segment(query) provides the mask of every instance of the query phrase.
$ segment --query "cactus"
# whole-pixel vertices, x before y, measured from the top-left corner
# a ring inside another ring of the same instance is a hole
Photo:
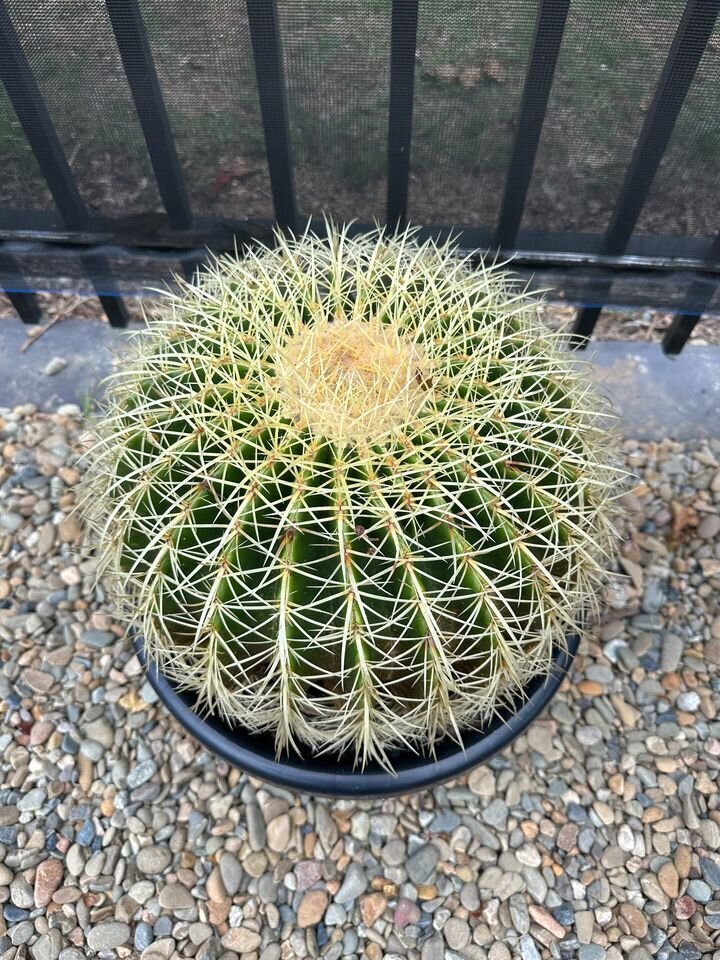
[[[538,304],[500,269],[459,258],[451,247],[416,243],[412,233],[355,238],[330,226],[329,237],[276,238],[275,248],[218,260],[195,283],[167,296],[108,385],[107,401],[90,454],[87,506],[100,548],[100,566],[129,620],[142,631],[149,655],[179,687],[196,693],[199,707],[247,730],[273,732],[278,749],[351,750],[359,764],[373,758],[391,766],[391,748],[430,749],[439,738],[479,726],[503,705],[516,701],[529,679],[550,669],[553,649],[595,600],[613,540],[612,486],[617,479],[609,433],[597,415],[606,411],[575,362],[539,320]]]

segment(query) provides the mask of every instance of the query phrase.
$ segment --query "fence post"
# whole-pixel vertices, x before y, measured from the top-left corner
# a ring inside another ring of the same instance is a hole
[[[515,140],[507,175],[498,223],[493,242],[501,248],[511,248],[515,246],[547,108],[566,22],[570,0],[539,0],[532,52],[523,91]]]
[[[192,214],[169,120],[142,17],[137,0],[106,0],[106,5],[118,48],[145,140],[160,194],[171,226],[176,229],[188,229],[192,224]]]
[[[670,326],[663,336],[662,345],[663,352],[667,355],[676,355],[680,353],[702,316],[703,311],[695,309],[676,313]],[[688,300],[692,303],[701,303],[706,307],[712,297],[712,293],[709,293],[706,286],[700,284],[696,281],[690,285],[688,292]],[[711,259],[720,259],[720,233],[715,238],[711,253]]]
[[[263,122],[266,149],[276,221],[280,227],[296,230],[298,218],[295,195],[287,103],[283,63],[282,45],[276,4],[275,0],[246,0],[248,18],[261,113]]]
[[[720,0],[688,0],[685,7],[651,103],[646,115],[602,244],[602,253],[616,255],[624,253],[646,200],[701,58],[712,33],[720,8]],[[579,311],[573,330],[577,346],[583,348],[591,335],[601,308],[593,306]],[[612,281],[605,287],[608,295]]]
[[[89,217],[43,99],[12,23],[4,0],[0,0],[0,76],[64,223],[70,230],[82,230],[87,224]],[[85,267],[111,324],[121,326],[127,324],[127,313],[121,299],[116,296],[110,297],[104,288],[113,286],[112,281],[102,284],[100,277],[110,280],[111,274],[107,261],[99,257],[81,256],[80,260]]]
[[[42,313],[35,295],[22,289],[25,285],[22,280],[20,268],[14,256],[0,249],[0,270],[10,281],[6,279],[3,285],[3,290],[23,322],[29,324],[38,324],[42,322]]]
[[[388,158],[386,222],[390,229],[401,229],[406,225],[411,143],[418,16],[418,0],[393,0],[392,7],[390,53],[390,98],[388,124]]]

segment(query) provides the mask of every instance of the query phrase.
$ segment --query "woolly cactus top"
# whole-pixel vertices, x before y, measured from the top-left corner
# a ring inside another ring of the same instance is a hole
[[[353,239],[332,230],[329,239],[278,240],[274,249],[216,262],[195,284],[167,297],[111,383],[91,462],[88,503],[101,547],[101,565],[127,615],[144,633],[149,653],[176,683],[197,693],[202,706],[252,731],[273,731],[278,748],[352,749],[361,762],[374,757],[387,765],[389,748],[430,746],[440,737],[481,723],[550,665],[552,650],[594,598],[611,541],[608,435],[596,419],[603,408],[575,364],[538,320],[537,305],[499,271],[458,259],[450,248],[416,244],[410,235]]]

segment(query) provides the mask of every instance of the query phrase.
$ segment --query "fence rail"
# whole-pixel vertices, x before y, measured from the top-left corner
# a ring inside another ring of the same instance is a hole
[[[304,225],[297,200],[294,141],[297,106],[289,103],[288,57],[284,50],[286,9],[273,0],[246,0],[245,13],[252,71],[247,78],[257,100],[273,217],[231,216],[200,208],[188,192],[188,169],[181,159],[176,130],[166,101],[169,83],[147,28],[147,17],[159,8],[138,0],[105,0],[108,28],[143,139],[144,150],[163,207],[109,217],[88,206],[36,74],[40,61],[19,31],[31,5],[25,0],[0,0],[0,75],[6,96],[54,205],[53,210],[16,206],[0,199],[0,281],[22,321],[36,324],[41,316],[34,290],[52,285],[53,277],[91,285],[112,325],[128,323],[123,295],[179,269],[190,277],[209,250],[219,252],[269,239],[273,222],[292,231]],[[604,307],[615,304],[658,306],[675,312],[662,344],[667,353],[678,353],[720,290],[720,235],[699,236],[692,230],[652,233],[636,231],[682,111],[704,60],[710,56],[719,80],[720,38],[715,40],[720,0],[690,0],[678,6],[677,22],[616,195],[607,198],[609,216],[605,231],[523,228],[529,195],[538,177],[538,157],[559,83],[558,72],[576,5],[575,0],[538,0],[525,72],[512,118],[513,137],[504,171],[496,222],[471,227],[463,222],[422,224],[421,235],[443,237],[452,234],[463,249],[513,260],[516,270],[550,286],[555,295],[579,306],[574,329],[576,346],[585,346]],[[392,229],[407,222],[413,189],[413,152],[419,136],[412,119],[418,94],[419,22],[433,0],[387,0],[386,67],[385,220]],[[481,70],[474,65],[458,79],[442,64],[431,77],[448,77],[458,104]],[[720,170],[720,118],[706,163]],[[377,17],[378,0],[355,0],[358,13]],[[477,112],[481,117],[490,87],[477,88]],[[499,66],[484,67],[492,82],[501,82]],[[694,199],[718,209],[716,194]],[[325,108],[320,95],[312,122],[317,122]],[[332,189],[328,190],[327,213],[335,217]],[[358,209],[356,230],[370,229]],[[487,188],[478,175],[474,190]],[[611,17],[595,7],[595,18]]]

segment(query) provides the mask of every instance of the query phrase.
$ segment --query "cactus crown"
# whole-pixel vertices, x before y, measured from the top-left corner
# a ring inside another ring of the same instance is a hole
[[[330,228],[329,239],[277,237],[275,249],[219,260],[193,285],[167,297],[108,387],[108,401],[92,451],[87,503],[101,549],[101,565],[128,617],[143,631],[149,653],[179,686],[197,692],[201,706],[252,731],[273,731],[278,748],[352,749],[361,763],[372,757],[390,766],[393,746],[417,748],[476,725],[519,694],[529,678],[549,669],[553,647],[593,601],[613,537],[609,506],[615,467],[608,465],[608,435],[597,419],[603,408],[573,361],[538,320],[537,304],[498,270],[457,258],[449,246],[417,245],[409,232],[393,239],[381,233],[357,239]]]

